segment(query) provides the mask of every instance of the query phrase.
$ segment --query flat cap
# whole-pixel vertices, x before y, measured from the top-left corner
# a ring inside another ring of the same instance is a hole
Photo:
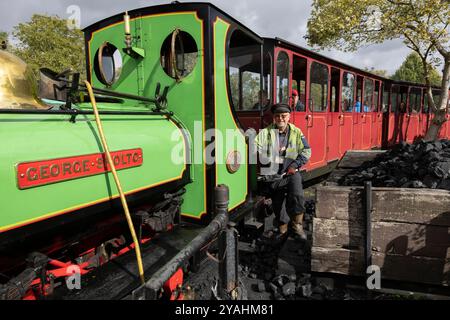
[[[271,112],[274,114],[285,113],[289,113],[291,112],[291,108],[286,104],[280,103],[278,104],[274,104],[271,108]]]

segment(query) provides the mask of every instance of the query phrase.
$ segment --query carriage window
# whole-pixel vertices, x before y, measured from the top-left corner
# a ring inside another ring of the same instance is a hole
[[[423,110],[422,112],[426,114],[427,113],[429,112],[428,95],[426,92],[426,90],[423,90]]]
[[[437,107],[439,106],[440,98],[440,90],[433,90],[433,92],[432,93],[434,102]]]
[[[256,110],[260,109],[259,99],[261,91],[261,45],[257,43],[239,30],[235,30],[230,39],[229,56],[229,66],[228,70],[229,82],[229,87],[233,108],[238,111],[252,110]],[[268,97],[267,92],[263,92],[264,96]],[[263,104],[268,104],[266,99]]]
[[[373,80],[369,79],[365,79],[364,82],[364,104],[363,111],[366,112],[373,112],[373,99],[374,87]]]
[[[294,110],[300,112],[306,112],[306,82],[307,64],[307,59],[302,57],[295,55],[293,57],[292,87],[292,89],[297,91],[299,97],[295,107],[293,106]],[[292,97],[292,102],[294,102],[294,97]]]
[[[408,91],[408,87],[406,86],[401,86],[400,89],[399,96],[398,94],[399,99],[399,103],[398,105],[397,112],[404,113],[408,112],[407,111],[407,105]]]
[[[391,102],[391,112],[395,112],[397,111],[398,103],[398,86],[394,86],[392,87]]]
[[[353,74],[346,72],[343,73],[342,95],[342,101],[341,103],[343,112],[352,112],[353,107],[354,103],[355,81],[355,77]]]
[[[311,100],[310,109],[312,103],[312,111],[326,111],[327,107],[328,91],[328,82],[329,74],[327,66],[316,62],[313,62],[311,66],[310,79],[310,96]]]
[[[364,79],[363,77],[358,75],[356,79],[356,88],[357,94],[356,99],[353,110],[355,112],[362,112],[362,103],[364,102],[363,99],[363,83]]]
[[[380,110],[380,90],[381,88],[380,83],[381,82],[377,81],[375,83],[374,101],[374,107],[373,111],[376,112]]]
[[[340,85],[340,70],[336,68],[332,68],[331,79],[331,112],[339,112],[339,99],[340,89],[339,91]]]
[[[383,86],[382,92],[383,90],[383,95],[382,108],[381,112],[386,113],[384,112],[388,112],[389,108],[389,89],[383,85],[382,88]]]
[[[410,91],[409,100],[410,112],[413,113],[419,113],[421,108],[421,100],[420,102],[421,94],[421,89],[419,88],[411,88]]]
[[[276,103],[284,103],[289,104],[289,56],[283,51],[278,54],[277,61],[277,86]]]

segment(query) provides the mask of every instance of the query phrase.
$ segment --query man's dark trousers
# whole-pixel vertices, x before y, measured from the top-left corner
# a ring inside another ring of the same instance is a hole
[[[283,177],[282,179],[274,182],[270,185],[273,210],[274,210],[276,216],[279,220],[281,224],[289,223],[290,218],[300,213],[305,213],[304,200],[304,196],[302,182],[302,178],[300,172],[296,172],[295,174]]]

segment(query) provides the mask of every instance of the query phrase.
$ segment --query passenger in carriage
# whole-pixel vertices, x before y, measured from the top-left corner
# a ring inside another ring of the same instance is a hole
[[[299,94],[297,90],[293,89],[292,92],[292,106],[293,110],[302,112],[306,111],[305,105],[300,100]]]
[[[399,109],[399,113],[406,113],[406,103],[402,101],[400,104],[398,111]]]
[[[353,111],[356,112],[361,112],[361,99],[358,95]]]
[[[368,105],[368,101],[365,101],[364,106],[364,112],[370,112],[371,111],[369,106]]]

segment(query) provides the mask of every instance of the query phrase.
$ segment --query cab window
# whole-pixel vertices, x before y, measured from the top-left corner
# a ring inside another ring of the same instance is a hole
[[[240,30],[235,30],[230,38],[229,57],[229,65],[228,72],[229,88],[231,96],[232,107],[237,111],[259,110],[259,99],[261,91],[261,45],[246,35]]]

